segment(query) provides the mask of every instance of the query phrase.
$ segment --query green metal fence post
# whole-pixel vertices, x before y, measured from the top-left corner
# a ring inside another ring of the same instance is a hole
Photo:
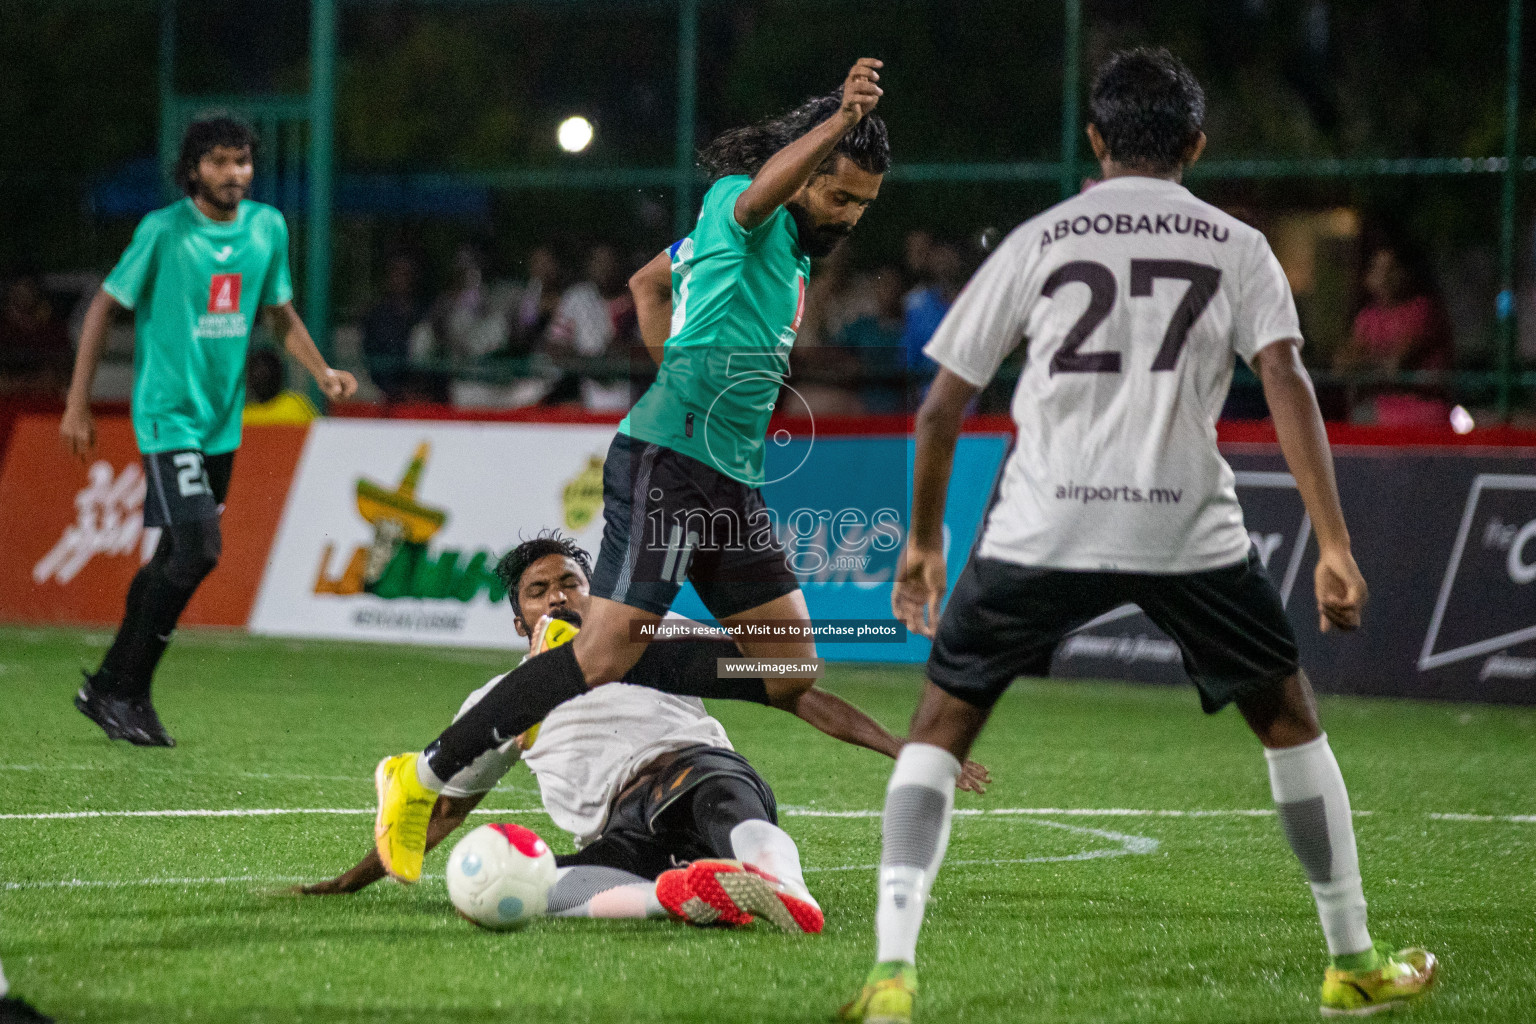
[[[329,359],[331,355],[330,309],[333,148],[336,41],[336,0],[311,0],[311,75],[309,99],[310,140],[309,146],[305,321],[321,352]]]
[[[690,232],[693,219],[692,202],[694,179],[694,166],[699,8],[698,0],[680,0],[678,11],[678,43],[677,72],[678,104],[674,164],[674,236],[679,239]]]
[[[169,199],[174,191],[168,172],[174,166],[179,146],[177,134],[180,128],[175,91],[175,59],[176,9],[174,0],[162,0],[160,7],[159,60],[157,71],[160,110],[159,121],[160,190],[163,198]]]
[[[1078,102],[1080,70],[1081,0],[1065,0],[1065,33],[1063,55],[1062,129],[1060,183],[1061,198],[1065,199],[1077,193],[1080,183],[1077,174],[1077,159],[1078,141],[1082,128],[1079,122]]]
[[[1514,362],[1517,333],[1515,279],[1516,188],[1518,177],[1519,82],[1522,0],[1510,0],[1506,42],[1505,141],[1502,175],[1500,250],[1500,292],[1497,299],[1499,356],[1498,413],[1501,422],[1508,422],[1512,410]]]

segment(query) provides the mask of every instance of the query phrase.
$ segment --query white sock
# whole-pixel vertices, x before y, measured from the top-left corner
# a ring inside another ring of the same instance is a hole
[[[9,986],[2,969],[0,969],[0,998],[5,997],[9,990]]]
[[[815,904],[805,884],[797,846],[791,837],[779,827],[763,820],[742,821],[731,830],[730,837],[732,851],[736,859],[749,863],[797,887],[804,898]]]
[[[1337,761],[1324,735],[1295,747],[1265,750],[1273,797],[1277,803],[1282,829],[1309,878],[1330,954],[1340,956],[1364,952],[1371,947],[1348,794]]]
[[[425,755],[418,755],[416,759],[416,774],[421,785],[435,793],[441,793],[447,784],[447,780],[440,779],[433,771]]]
[[[949,752],[930,744],[910,743],[903,748],[889,783],[883,817],[883,852],[879,878],[877,920],[877,962],[902,961],[914,964],[917,939],[929,893],[947,848],[955,787],[962,766]]]

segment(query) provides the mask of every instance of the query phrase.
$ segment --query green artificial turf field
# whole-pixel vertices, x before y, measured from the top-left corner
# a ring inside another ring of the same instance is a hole
[[[506,665],[505,654],[268,640],[185,631],[162,664],[156,702],[179,748],[148,751],[109,741],[70,705],[80,666],[94,665],[109,637],[100,633],[0,628],[0,957],[16,991],[66,1021],[822,1021],[855,990],[873,955],[874,869],[887,760],[828,740],[781,712],[751,706],[715,705],[737,746],[773,785],[828,918],[821,937],[694,930],[663,922],[542,921],[517,934],[479,932],[452,914],[441,879],[446,846],[427,858],[428,879],[411,889],[387,882],[354,897],[292,898],[283,887],[345,869],[371,844],[372,768],[378,757],[430,741],[469,690]],[[1205,719],[1192,692],[1102,684],[1020,683],[1000,705],[976,755],[996,778],[987,797],[962,796],[954,835],[919,948],[922,1021],[1313,1021],[1325,954],[1310,894],[1272,815],[1262,754],[1234,712]],[[1536,710],[1328,698],[1323,717],[1351,788],[1374,936],[1394,944],[1424,943],[1443,958],[1444,984],[1414,1021],[1536,1021]],[[898,729],[915,703],[917,669],[833,667],[827,685]],[[519,766],[487,802],[569,850],[541,813],[530,775]],[[111,811],[278,810],[261,816],[120,816]],[[1248,814],[1083,814],[1082,809]],[[38,817],[87,810],[103,817]]]

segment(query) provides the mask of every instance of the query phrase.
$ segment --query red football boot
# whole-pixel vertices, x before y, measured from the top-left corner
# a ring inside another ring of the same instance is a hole
[[[733,907],[727,911],[722,911],[699,897],[689,884],[687,867],[665,871],[656,878],[656,898],[673,918],[697,926],[738,926],[748,924],[754,919],[748,914],[742,914]]]
[[[708,859],[693,862],[686,870],[686,882],[694,897],[706,903],[720,914],[722,919],[734,914],[750,921],[754,915],[767,919],[786,932],[814,934],[821,932],[824,924],[823,912],[803,886],[782,880],[742,861]]]

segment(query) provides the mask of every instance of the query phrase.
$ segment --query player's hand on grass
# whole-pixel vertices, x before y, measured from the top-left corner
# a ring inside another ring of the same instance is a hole
[[[1318,600],[1321,631],[1327,632],[1334,628],[1351,631],[1360,627],[1363,607],[1369,597],[1367,585],[1350,551],[1346,548],[1330,548],[1321,552],[1315,572],[1315,588]]]
[[[883,91],[877,84],[879,77],[878,69],[883,67],[883,62],[873,58],[861,58],[850,71],[843,86],[841,112],[851,124],[855,124],[875,108]]]
[[[985,794],[987,785],[992,781],[989,770],[984,766],[976,762],[968,760],[963,764],[961,774],[957,782],[958,789],[981,795]]]
[[[892,597],[893,615],[911,630],[932,639],[938,623],[942,599],[947,588],[946,569],[942,549],[926,548],[909,543],[900,556]]]
[[[88,407],[79,407],[72,404],[67,406],[60,424],[60,435],[67,449],[82,461],[95,451],[96,435],[93,419]]]
[[[338,401],[350,398],[356,393],[358,385],[355,377],[349,372],[329,368],[317,378],[317,384],[328,401]]]

